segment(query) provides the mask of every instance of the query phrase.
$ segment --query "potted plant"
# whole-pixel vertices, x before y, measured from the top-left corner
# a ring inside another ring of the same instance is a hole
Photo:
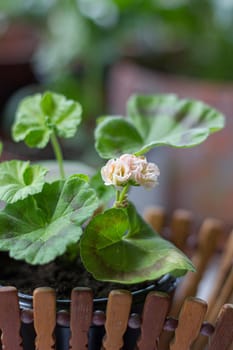
[[[109,160],[91,179],[85,174],[76,173],[66,177],[64,168],[62,153],[58,139],[62,137],[67,138],[74,136],[81,121],[82,108],[79,103],[52,92],[24,97],[18,108],[12,130],[13,139],[17,142],[24,141],[28,147],[44,148],[51,141],[60,171],[60,179],[53,181],[48,181],[45,176],[48,171],[42,164],[32,164],[28,161],[17,160],[5,161],[0,164],[0,199],[6,203],[0,212],[0,250],[9,253],[8,268],[15,261],[18,276],[21,265],[32,270],[25,270],[28,277],[42,271],[46,274],[55,261],[62,267],[62,278],[65,280],[73,265],[80,280],[82,270],[77,270],[80,265],[88,277],[88,287],[90,274],[103,285],[114,283],[127,286],[135,285],[140,289],[146,286],[145,291],[150,290],[149,285],[155,281],[163,281],[165,275],[177,277],[195,269],[188,257],[154,231],[139,214],[128,196],[131,186],[143,186],[149,189],[158,184],[159,170],[156,164],[148,161],[145,156],[149,150],[157,146],[190,147],[200,144],[212,133],[224,127],[224,117],[217,111],[200,101],[182,100],[171,94],[165,95],[132,96],[128,101],[126,117],[116,116],[108,116],[99,118],[95,132],[95,147],[101,158]],[[111,202],[112,195],[115,195],[115,201]]]

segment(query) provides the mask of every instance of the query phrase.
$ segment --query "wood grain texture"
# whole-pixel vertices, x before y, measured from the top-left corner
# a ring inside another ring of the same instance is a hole
[[[186,299],[182,307],[179,317],[178,326],[175,332],[175,336],[170,346],[170,350],[189,350],[191,346],[195,340],[198,336],[207,310],[207,304],[201,299],[191,297]]]
[[[18,296],[17,291],[15,287],[1,287],[0,290],[0,328],[2,332],[1,338],[2,344],[2,348],[5,350],[22,350],[22,340],[20,336],[20,325],[21,327],[20,313],[18,301]]]
[[[54,335],[54,331],[56,324],[56,297],[55,292],[52,288],[44,287],[34,289],[33,298],[34,322],[34,326],[36,333],[36,340],[35,342],[36,350],[50,350],[54,349],[55,340]]]
[[[216,324],[215,332],[213,334],[210,338],[210,340],[208,350],[229,350],[229,348],[233,346],[233,305],[231,304],[225,304],[222,308],[219,314]]]
[[[123,344],[123,336],[127,328],[128,321],[132,302],[132,297],[131,293],[125,290],[112,290],[109,294],[106,312],[106,320],[105,324],[106,334],[103,340],[103,349],[108,350],[118,350],[122,348]]]
[[[170,304],[170,298],[167,294],[163,293],[156,292],[152,292],[147,295],[146,300],[144,306],[142,317],[141,334],[140,338],[137,343],[138,350],[158,350],[158,339],[162,331],[168,311]]]
[[[73,350],[86,350],[88,343],[88,333],[90,326],[92,322],[93,310],[93,293],[91,289],[87,288],[73,288],[71,296],[71,308],[70,323],[71,331],[70,348]]]

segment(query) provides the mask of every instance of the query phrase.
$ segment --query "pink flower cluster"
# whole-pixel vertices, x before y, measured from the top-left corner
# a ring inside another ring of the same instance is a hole
[[[129,154],[124,154],[118,158],[109,160],[106,164],[101,170],[101,174],[104,181],[105,185],[113,185],[117,187],[122,187],[129,183],[133,185],[141,185],[147,188],[151,188],[157,185],[158,181],[158,177],[160,173],[159,169],[156,164],[147,162],[146,158],[141,156],[139,157]]]

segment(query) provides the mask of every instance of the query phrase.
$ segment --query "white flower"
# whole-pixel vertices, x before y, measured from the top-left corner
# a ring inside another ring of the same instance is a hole
[[[106,164],[101,170],[101,174],[105,184],[106,185],[124,186],[129,180],[131,175],[130,169],[127,163],[127,162],[122,161],[119,159],[113,160],[115,159],[110,159]]]
[[[135,180],[138,184],[143,186],[147,188],[151,188],[155,187],[158,183],[158,177],[160,174],[159,168],[158,168],[156,164],[152,163],[147,163],[142,162],[141,164],[142,168],[134,174],[135,178]]]
[[[145,157],[138,157],[134,155],[128,154],[124,154],[118,158],[109,160],[105,166],[101,170],[101,174],[104,181],[106,185],[124,186],[129,182],[134,185],[141,185],[147,188],[151,188],[158,184],[158,177],[160,173],[159,169],[156,164],[152,163],[148,163]]]

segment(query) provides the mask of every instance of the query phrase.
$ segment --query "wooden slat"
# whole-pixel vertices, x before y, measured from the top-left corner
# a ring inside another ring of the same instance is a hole
[[[192,258],[192,260],[197,270],[196,272],[189,272],[185,275],[183,279],[177,287],[173,297],[170,313],[170,315],[177,318],[185,298],[195,296],[198,288],[199,283],[201,280],[205,271],[207,265],[210,259],[213,255],[215,251],[217,245],[218,239],[222,232],[222,222],[218,220],[207,218],[203,223],[200,228],[198,235],[198,246]],[[161,337],[159,346],[159,350],[163,350],[168,348],[170,341],[172,337],[172,333],[168,332],[163,332]]]
[[[193,216],[191,212],[187,210],[180,209],[176,209],[178,210],[175,210],[172,217],[171,226],[171,234],[170,239],[180,250],[185,251],[186,242],[189,235],[191,231],[191,227],[193,222]]]
[[[213,306],[208,315],[208,321],[210,322],[214,322],[219,312],[221,307],[230,299],[233,289],[233,265],[220,292],[216,300],[216,302]]]
[[[193,263],[196,268],[196,272],[188,272],[181,283],[178,286],[175,293],[172,306],[171,315],[175,317],[178,315],[181,306],[185,298],[191,296],[195,296],[198,288],[199,283],[202,278],[209,261],[215,252],[218,240],[222,232],[222,225],[221,221],[214,219],[206,219],[203,223],[200,230],[199,234],[198,245],[197,250],[192,259]]]
[[[215,332],[213,334],[210,339],[208,350],[228,350],[231,345],[232,347],[233,343],[233,305],[231,304],[225,304],[222,308],[218,317],[216,324]]]
[[[207,315],[207,319],[213,309],[213,308],[216,303],[216,301],[222,293],[223,287],[227,282],[229,280],[232,269],[233,259],[233,231],[232,231],[229,238],[226,243],[224,249],[217,274],[213,288],[211,293],[208,299],[208,304],[209,306]],[[229,281],[229,286],[228,291],[225,292],[230,295],[232,293],[233,289],[233,279],[231,285]],[[227,295],[221,306],[225,303],[226,303],[228,299],[228,295]]]
[[[88,334],[89,328],[92,322],[93,308],[93,294],[91,289],[87,288],[73,288],[71,296],[71,314],[70,321],[71,333],[70,346],[72,350],[86,350],[88,342]]]
[[[143,214],[144,219],[150,224],[155,231],[161,234],[162,230],[165,225],[165,220],[166,216],[164,208],[155,206],[151,206],[146,208]]]
[[[103,349],[108,350],[118,350],[122,348],[123,344],[123,336],[126,330],[132,302],[132,297],[131,293],[125,290],[112,290],[109,294],[106,312],[106,320],[105,324],[106,334],[103,340]]]
[[[228,301],[227,302],[227,303],[232,304],[233,304],[233,289],[232,292],[230,296]]]
[[[217,274],[214,285],[213,284],[213,289],[208,300],[208,309],[206,317],[206,320],[211,323],[214,323],[219,312],[222,306],[227,303],[231,303],[231,297],[233,294],[233,268],[232,264],[233,254],[233,231],[230,236],[225,245],[225,249],[222,253],[222,257]],[[208,341],[207,337],[200,336],[196,342],[193,350],[198,350],[204,348]]]
[[[1,338],[2,342],[2,347],[6,350],[22,350],[22,340],[20,336],[20,324],[21,326],[20,317],[20,313],[18,299],[17,291],[15,287],[1,287],[0,290],[0,329],[2,330],[2,334]]]
[[[152,292],[147,295],[147,297],[144,306],[142,318],[141,332],[141,336],[137,343],[138,350],[158,350],[158,338],[162,331],[163,327],[168,311],[170,303],[170,299],[168,295],[164,293]]]
[[[191,297],[186,299],[183,305],[180,313],[178,322],[178,326],[175,332],[175,336],[170,346],[170,350],[189,350],[191,346],[199,334],[207,309],[207,304],[200,299]]]
[[[56,323],[56,297],[55,292],[53,289],[46,287],[42,287],[34,290],[33,297],[34,322],[34,326],[36,333],[36,350],[50,350],[54,349],[55,340],[54,337],[54,331]]]
[[[194,260],[194,264],[196,259],[197,262],[197,267],[198,273],[201,277],[202,276],[210,259],[216,251],[216,249],[219,239],[223,232],[223,225],[222,221],[216,219],[210,218],[206,218],[208,219],[205,219],[200,229],[200,231],[198,237],[198,243],[197,252],[195,255]]]

